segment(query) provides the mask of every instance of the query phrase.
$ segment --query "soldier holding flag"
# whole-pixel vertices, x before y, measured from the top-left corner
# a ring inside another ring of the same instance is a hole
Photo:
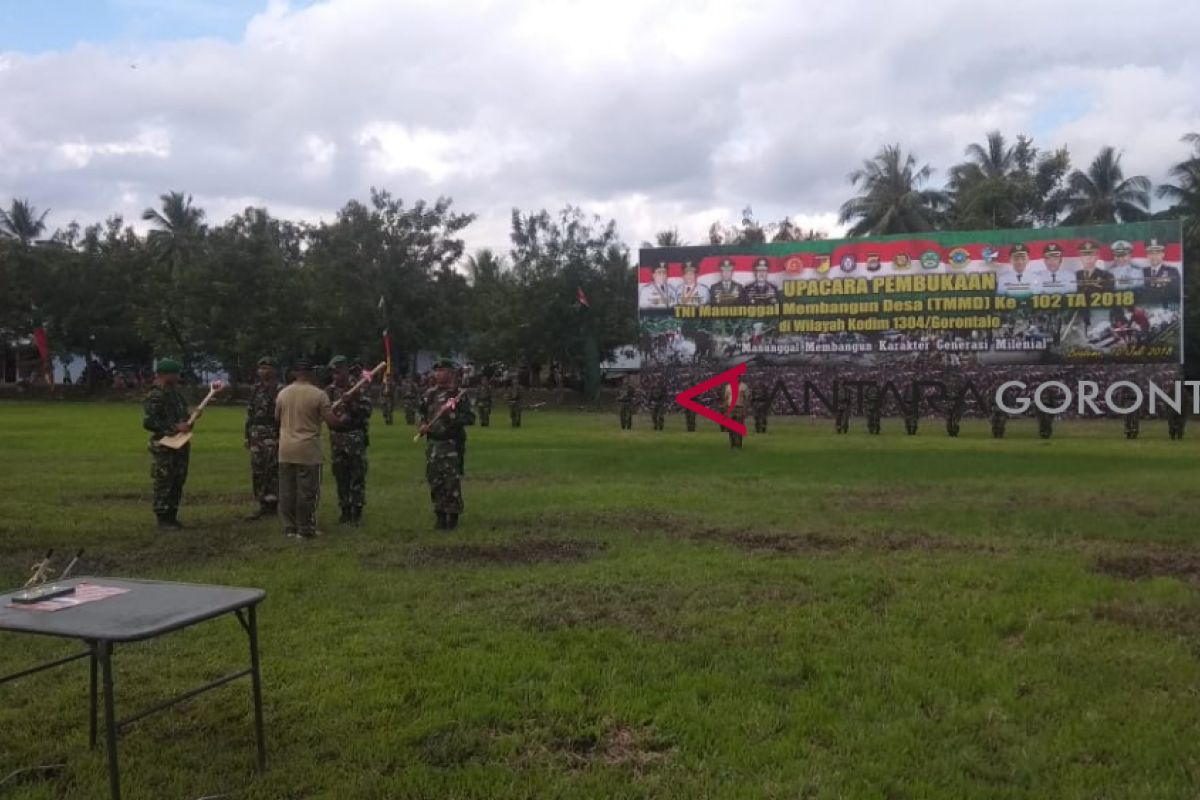
[[[461,487],[460,458],[457,443],[463,428],[474,423],[475,417],[464,391],[454,389],[456,364],[448,359],[442,359],[434,363],[434,386],[425,393],[420,403],[421,423],[418,434],[426,437],[426,475],[430,488],[436,518],[435,529],[450,530],[455,528],[464,509]]]

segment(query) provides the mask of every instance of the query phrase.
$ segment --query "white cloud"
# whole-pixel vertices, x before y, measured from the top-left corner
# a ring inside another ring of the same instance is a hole
[[[746,204],[765,222],[788,215],[805,226],[837,232],[836,210],[850,193],[845,175],[884,143],[898,142],[938,168],[937,178],[989,129],[1033,133],[1041,146],[1067,145],[1080,166],[1104,143],[1124,149],[1126,170],[1159,180],[1184,151],[1179,135],[1200,128],[1200,63],[1191,54],[1200,5],[1148,0],[1132,15],[1125,3],[1072,0],[1050,4],[1021,0],[964,4],[949,0],[903,5],[865,0],[800,5],[786,1],[591,0],[324,0],[301,8],[271,1],[236,41],[180,40],[144,47],[83,45],[57,54],[0,53],[0,200],[17,195],[51,210],[50,223],[91,222],[118,211],[134,217],[166,190],[190,191],[215,222],[251,203],[315,220],[378,185],[409,201],[447,194],[480,218],[467,232],[469,245],[506,247],[510,209],[557,208],[568,202],[616,218],[625,240],[634,246],[663,228],[678,228],[687,241],[702,242],[711,221],[733,222]]]

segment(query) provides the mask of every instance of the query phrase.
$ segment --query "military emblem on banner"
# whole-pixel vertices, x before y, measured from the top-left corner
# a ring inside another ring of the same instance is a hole
[[[868,272],[875,272],[880,270],[881,266],[881,261],[879,253],[869,253],[867,257],[866,268]]]
[[[894,255],[892,263],[894,270],[908,270],[911,266],[911,261],[910,256],[906,253],[901,252]]]
[[[923,269],[930,270],[938,268],[941,262],[940,254],[934,250],[927,250],[920,256],[920,262]]]
[[[846,254],[841,257],[840,262],[840,268],[842,271],[847,273],[855,271],[856,267],[856,260],[854,255],[850,254]]]
[[[967,266],[971,260],[969,252],[965,248],[960,247],[952,249],[948,256],[948,261],[951,266],[957,268],[961,268]]]
[[[995,248],[989,245],[982,247],[981,255],[986,266],[993,266],[999,257],[999,251]]]
[[[798,275],[803,271],[804,265],[803,259],[798,255],[791,255],[783,261],[784,272],[793,276]]]
[[[831,268],[831,257],[828,255],[814,255],[814,261],[817,272],[824,274],[828,272]]]

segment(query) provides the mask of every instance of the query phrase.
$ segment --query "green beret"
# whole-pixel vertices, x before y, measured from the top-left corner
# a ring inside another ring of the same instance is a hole
[[[330,361],[328,365],[330,369],[346,366],[347,364],[347,357],[340,355],[335,355]]]
[[[274,368],[276,365],[275,360],[268,356],[263,356],[258,359],[257,364],[258,367],[270,367]]]
[[[433,365],[433,369],[458,369],[458,365],[454,360],[442,357],[436,360]]]
[[[158,360],[156,367],[156,374],[179,374],[182,370],[182,364],[170,357],[165,357]]]

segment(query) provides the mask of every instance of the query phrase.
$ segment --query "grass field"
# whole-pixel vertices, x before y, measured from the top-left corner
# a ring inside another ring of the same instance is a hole
[[[269,592],[260,613],[269,751],[269,772],[255,777],[249,684],[238,682],[138,724],[121,740],[126,798],[189,798],[226,793],[237,798],[1197,798],[1200,786],[1200,428],[1171,443],[1162,423],[1145,423],[1140,441],[1124,441],[1119,422],[1060,424],[1052,441],[1037,440],[1033,421],[1013,422],[1007,440],[992,441],[984,423],[970,420],[954,441],[929,420],[915,439],[890,419],[881,437],[832,435],[830,424],[783,419],[735,453],[712,427],[686,435],[677,416],[657,435],[643,415],[632,432],[618,431],[615,416],[528,413],[525,427],[471,430],[464,524],[452,534],[433,531],[421,450],[405,426],[373,428],[366,523],[358,532],[338,528],[332,481],[326,484],[320,540],[284,540],[274,522],[247,523],[249,475],[237,408],[212,409],[195,440],[180,534],[159,534],[149,508],[148,459],[135,405],[0,405],[0,585],[17,585],[44,549],[85,547],[87,573],[258,586]],[[86,665],[82,662],[0,687],[0,778],[18,767],[65,762],[59,778],[0,787],[0,796],[22,800],[107,797],[104,756],[87,748]],[[117,652],[117,696],[127,712],[244,664],[243,632],[227,619]],[[70,651],[68,644],[0,635],[0,674]]]

